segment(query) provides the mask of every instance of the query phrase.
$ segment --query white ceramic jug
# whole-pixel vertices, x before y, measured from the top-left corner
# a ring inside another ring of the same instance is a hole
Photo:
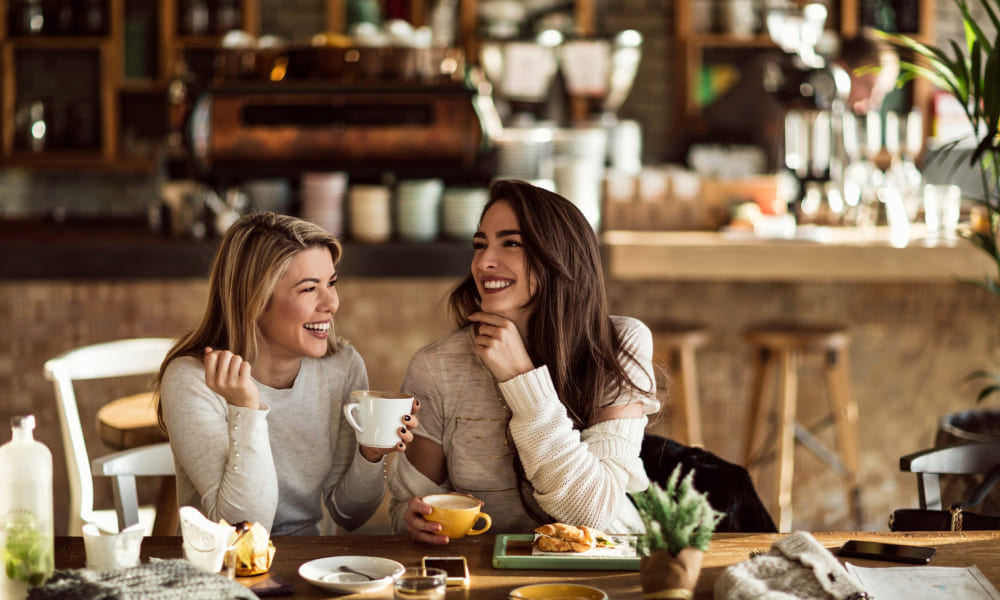
[[[139,523],[135,524],[116,534],[104,532],[94,523],[87,523],[82,527],[86,557],[86,567],[91,570],[104,571],[133,567],[138,565],[140,561],[140,549],[144,534],[143,525]]]

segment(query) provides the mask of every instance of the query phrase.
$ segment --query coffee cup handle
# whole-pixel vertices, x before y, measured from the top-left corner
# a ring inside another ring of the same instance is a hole
[[[344,416],[350,426],[359,434],[363,433],[363,427],[361,427],[357,421],[354,413],[360,405],[355,402],[344,405],[343,410]]]
[[[480,511],[476,516],[473,527],[468,530],[467,535],[479,535],[486,532],[491,528],[492,522],[491,516],[488,514]],[[478,523],[480,519],[485,520],[485,525],[480,529],[475,528],[475,523]]]

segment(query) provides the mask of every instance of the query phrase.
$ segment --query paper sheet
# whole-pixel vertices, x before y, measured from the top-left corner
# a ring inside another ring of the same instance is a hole
[[[847,571],[859,584],[866,591],[879,600],[943,600],[947,599],[978,600],[1000,600],[1000,594],[976,566],[964,567],[924,567],[918,566],[875,568],[858,567],[850,563],[846,563]]]

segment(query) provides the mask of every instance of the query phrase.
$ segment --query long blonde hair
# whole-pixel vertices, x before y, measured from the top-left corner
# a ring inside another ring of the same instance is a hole
[[[173,359],[183,356],[202,357],[205,347],[227,349],[254,365],[259,354],[262,336],[258,320],[270,302],[277,282],[284,274],[294,256],[305,249],[325,246],[330,252],[334,266],[340,261],[342,249],[336,237],[313,223],[289,216],[266,212],[245,216],[230,227],[221,241],[213,263],[209,280],[208,301],[198,326],[178,340],[166,357],[154,384],[158,416],[163,427],[159,390],[166,367]],[[343,345],[343,341],[331,331],[328,341],[327,355],[334,353]]]

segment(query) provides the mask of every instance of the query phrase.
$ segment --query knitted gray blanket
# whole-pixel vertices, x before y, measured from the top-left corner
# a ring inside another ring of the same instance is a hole
[[[259,600],[255,594],[240,584],[221,576],[203,571],[186,560],[180,559],[165,560],[151,559],[150,562],[131,568],[100,572],[85,570],[58,570],[45,584],[29,589],[28,600],[183,600],[190,599],[221,600],[226,599]]]

